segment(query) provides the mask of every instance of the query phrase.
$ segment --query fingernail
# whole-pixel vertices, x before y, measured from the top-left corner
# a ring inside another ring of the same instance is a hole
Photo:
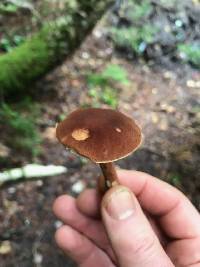
[[[128,218],[133,215],[135,208],[134,200],[132,194],[132,193],[125,189],[121,189],[112,193],[105,202],[105,206],[106,210],[111,217],[118,220],[124,220]]]

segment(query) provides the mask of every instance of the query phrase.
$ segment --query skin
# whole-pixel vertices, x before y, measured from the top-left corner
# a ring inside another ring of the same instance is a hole
[[[175,188],[168,184],[143,172],[118,170],[120,186],[116,186],[111,189],[101,198],[98,194],[95,189],[87,189],[76,199],[66,195],[61,196],[56,199],[53,206],[53,210],[56,216],[63,222],[63,226],[56,231],[55,238],[58,246],[81,267],[112,267],[116,266],[125,267],[200,267],[200,215],[192,204],[185,195]]]

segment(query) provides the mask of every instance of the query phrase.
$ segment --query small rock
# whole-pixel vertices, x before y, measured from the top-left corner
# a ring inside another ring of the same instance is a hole
[[[195,87],[195,81],[193,80],[188,80],[187,82],[187,86],[191,88]]]
[[[25,218],[24,221],[24,223],[26,226],[30,226],[31,225],[31,221],[27,218]]]
[[[162,110],[168,113],[174,113],[176,111],[175,107],[172,106],[167,104],[168,103],[161,103],[160,107],[161,105],[161,110]]]
[[[84,190],[86,186],[85,182],[84,182],[80,180],[81,181],[78,181],[74,184],[73,184],[71,188],[72,192],[76,193],[77,194],[78,194]]]
[[[93,35],[98,39],[102,37],[103,33],[103,32],[98,29],[96,29],[93,31]]]
[[[42,254],[41,254],[37,252],[34,254],[34,259],[33,260],[35,264],[41,264],[43,259],[43,258]]]
[[[171,31],[171,27],[169,25],[165,25],[164,30],[166,33],[170,33]]]
[[[61,221],[57,220],[54,222],[54,225],[56,229],[60,228],[63,224]]]
[[[89,59],[90,58],[90,54],[87,52],[82,52],[82,55],[81,55],[83,59]]]
[[[151,89],[152,94],[156,95],[158,93],[158,89],[156,88],[152,88],[152,91]]]
[[[16,192],[16,188],[14,187],[9,187],[7,190],[9,194],[14,194]]]
[[[183,22],[179,19],[178,18],[175,22],[176,27],[178,27],[179,28],[183,26]]]
[[[38,187],[42,187],[43,185],[43,181],[42,180],[38,180],[37,182],[36,180],[36,186]]]
[[[173,79],[174,78],[174,74],[172,72],[168,71],[167,71],[165,73],[164,71],[163,77],[166,79]]]
[[[187,82],[187,87],[192,88],[196,88],[200,87],[200,82],[199,81],[189,80]]]

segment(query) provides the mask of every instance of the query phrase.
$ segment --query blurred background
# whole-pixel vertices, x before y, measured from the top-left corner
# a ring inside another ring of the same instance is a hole
[[[142,128],[144,142],[139,150],[125,159],[117,162],[119,167],[147,172],[169,182],[184,192],[200,211],[200,92],[200,0],[118,0],[114,1],[74,0],[0,0],[0,7],[0,267],[61,267],[75,265],[58,250],[54,241],[54,231],[62,224],[53,216],[51,208],[54,200],[59,194],[68,193],[75,196],[85,188],[95,186],[97,177],[100,172],[97,166],[89,161],[79,157],[64,149],[55,138],[55,125],[77,107],[107,107],[119,110],[134,118]]]

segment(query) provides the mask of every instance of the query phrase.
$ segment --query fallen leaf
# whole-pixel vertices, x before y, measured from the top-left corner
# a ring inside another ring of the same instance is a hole
[[[12,249],[12,247],[10,241],[7,240],[0,243],[0,253],[1,255],[5,255],[11,253]]]
[[[159,120],[159,117],[158,116],[154,111],[151,115],[152,122],[155,124],[157,124]]]
[[[10,201],[6,199],[5,199],[3,203],[5,208],[6,208],[6,210],[10,217],[11,216],[15,214],[15,213],[21,209],[21,208],[16,201]]]
[[[0,143],[0,157],[8,157],[10,153],[10,149],[6,146],[4,144]]]
[[[187,84],[187,87],[192,88],[199,88],[200,86],[200,82],[198,81],[192,80],[188,80],[186,84]]]
[[[158,128],[163,131],[166,131],[168,128],[168,123],[167,119],[163,118],[159,123]]]

